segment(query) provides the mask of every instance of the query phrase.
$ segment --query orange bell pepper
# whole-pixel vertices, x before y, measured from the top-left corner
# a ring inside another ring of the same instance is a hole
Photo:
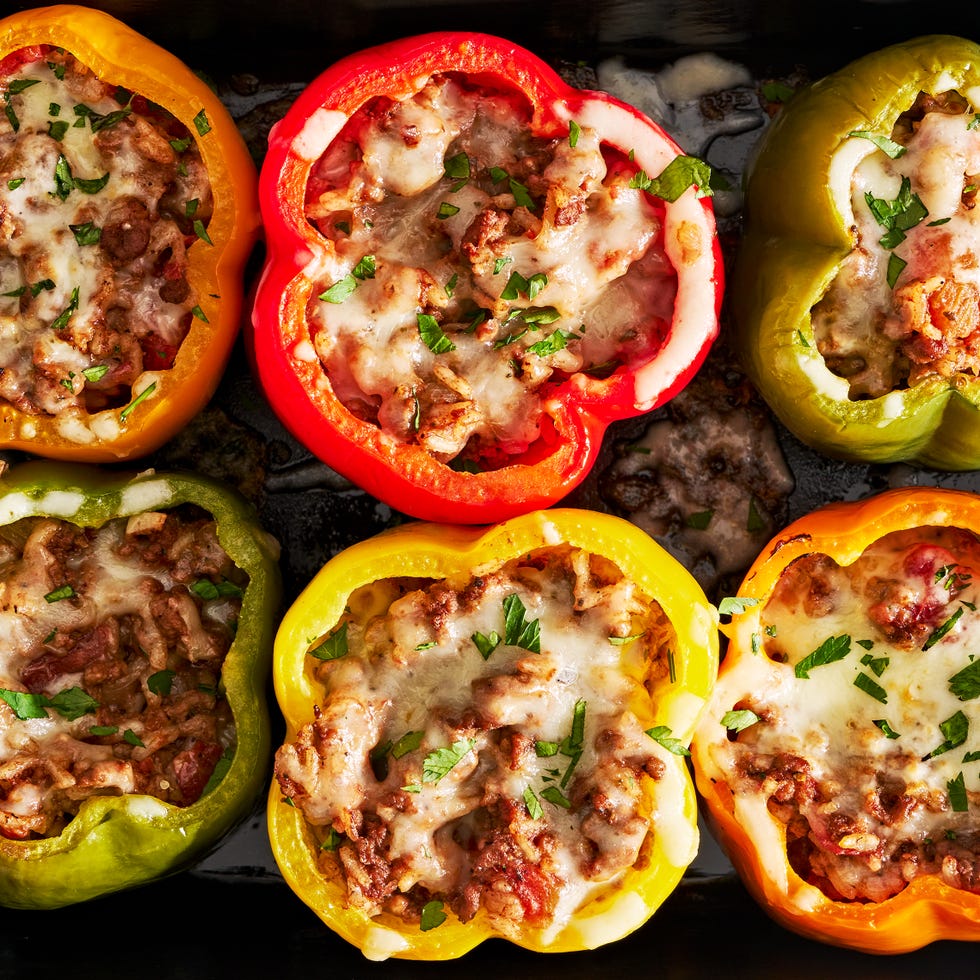
[[[731,607],[731,621],[721,627],[730,638],[712,701],[691,743],[698,788],[711,827],[749,891],[774,920],[806,937],[872,954],[912,951],[938,939],[980,940],[980,895],[967,883],[955,888],[942,858],[979,826],[974,736],[967,733],[977,718],[977,691],[951,680],[973,661],[964,641],[976,616],[972,563],[979,565],[980,496],[946,489],[904,488],[864,500],[827,506],[796,521],[773,539],[748,572]],[[819,582],[841,583],[840,573],[893,531],[899,534],[875,550],[877,565],[861,580],[865,598],[851,600],[837,587],[824,589]],[[859,892],[845,899],[840,884],[857,868]],[[853,600],[863,605],[858,614],[835,620],[838,608]],[[879,822],[862,823],[876,807],[885,811]],[[785,808],[797,806],[789,834]],[[826,762],[845,757],[843,774]],[[877,789],[865,795],[864,776]],[[782,607],[770,601],[781,590]]]
[[[10,97],[9,83],[23,65],[44,58],[46,50],[61,49],[70,53],[101,81],[163,108],[182,125],[199,149],[213,193],[213,209],[204,231],[187,248],[187,280],[200,298],[178,351],[150,352],[144,357],[143,370],[133,381],[130,404],[91,412],[73,409],[73,416],[25,413],[8,401],[0,401],[0,448],[25,450],[46,457],[93,462],[110,462],[146,455],[175,434],[206,404],[216,388],[238,332],[243,295],[242,272],[259,230],[255,167],[232,118],[214,92],[180,60],[114,18],[95,9],[66,5],[23,11],[0,20],[0,68],[6,68],[0,87]]]

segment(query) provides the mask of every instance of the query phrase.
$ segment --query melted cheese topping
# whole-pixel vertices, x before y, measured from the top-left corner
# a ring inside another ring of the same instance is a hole
[[[812,555],[791,564],[753,627],[759,657],[743,657],[718,693],[724,708],[752,711],[759,718],[730,741],[712,746],[709,766],[734,789],[736,813],[757,831],[768,873],[775,874],[786,861],[762,826],[771,817],[785,824],[790,859],[799,875],[835,898],[880,901],[901,890],[917,874],[940,874],[951,885],[977,891],[980,832],[980,673],[973,641],[980,593],[980,544],[972,533],[943,527],[889,533],[850,566],[840,567],[824,556]]]
[[[445,901],[464,922],[480,911],[502,935],[524,935],[535,929],[547,944],[594,896],[607,893],[637,861],[649,834],[675,832],[675,814],[655,814],[649,780],[664,778],[664,749],[646,734],[651,707],[644,685],[666,679],[672,630],[661,610],[607,562],[561,546],[545,549],[465,582],[381,582],[350,597],[350,619],[311,648],[333,657],[315,668],[324,690],[314,720],[276,754],[278,782],[322,838],[335,840],[320,860],[343,869],[351,905],[374,914],[385,910],[416,922],[422,905],[435,896]],[[667,849],[680,865],[690,860],[695,837],[688,826]],[[606,932],[602,916],[581,921],[586,944]]]
[[[97,794],[146,793],[180,806],[195,802],[222,753],[234,745],[234,723],[217,690],[221,663],[231,642],[242,591],[223,576],[240,577],[214,537],[213,522],[185,521],[177,513],[145,512],[86,532],[55,519],[30,517],[0,528],[0,835],[17,839],[58,834],[86,797]]]
[[[833,373],[847,380],[850,398],[879,397],[936,376],[950,377],[958,373],[977,374],[980,352],[980,272],[975,257],[980,247],[980,213],[975,206],[980,170],[980,129],[974,123],[976,108],[952,92],[936,98],[923,97],[892,135],[902,152],[889,155],[867,139],[853,135],[841,146],[831,167],[832,183],[852,232],[854,246],[824,298],[813,310],[813,324],[819,350]]]
[[[541,433],[542,387],[578,372],[609,371],[625,358],[657,352],[667,335],[676,295],[676,275],[663,247],[662,213],[644,192],[628,186],[637,169],[602,143],[600,134],[584,120],[576,140],[532,138],[527,107],[513,95],[477,93],[456,80],[436,76],[410,100],[362,109],[315,166],[306,198],[309,218],[333,245],[309,309],[314,345],[338,396],[353,413],[374,422],[400,442],[417,442],[444,462],[459,456],[492,466],[525,450]]]
[[[139,378],[146,370],[170,368],[188,328],[198,296],[187,280],[186,248],[195,240],[194,221],[205,229],[212,209],[210,187],[194,142],[171,116],[141,108],[141,99],[125,101],[70,56],[53,50],[0,81],[6,113],[0,120],[0,398],[26,415],[58,416],[60,435],[83,444],[118,432],[116,421],[97,429],[89,415],[129,403],[143,387]]]

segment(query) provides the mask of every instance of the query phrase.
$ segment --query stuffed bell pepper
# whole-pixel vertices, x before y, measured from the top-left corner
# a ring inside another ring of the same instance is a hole
[[[83,7],[60,6],[19,12],[0,21],[0,159],[0,447],[61,459],[108,462],[145,455],[170,438],[205,405],[217,386],[240,325],[243,267],[259,230],[255,168],[230,115],[210,88],[185,65],[107,14]]]
[[[750,892],[777,921],[806,937],[870,953],[904,953],[939,939],[980,940],[980,669],[975,641],[980,613],[980,497],[958,491],[905,488],[862,501],[829,506],[797,521],[775,538],[757,560],[730,606],[729,644],[712,701],[691,746],[698,786],[710,823]]]
[[[278,599],[277,545],[256,523],[245,503],[230,491],[202,478],[150,472],[131,478],[55,463],[26,463],[0,478],[0,904],[20,908],[57,908],[147,882],[186,866],[215,846],[222,836],[252,811],[266,783],[270,741],[265,692]]]
[[[746,205],[746,234],[733,279],[734,310],[740,349],[751,377],[777,415],[802,441],[828,454],[857,461],[886,462],[906,460],[952,471],[980,467],[980,271],[975,258],[980,240],[980,211],[976,208],[980,169],[980,45],[954,37],[929,35],[869,55],[791,97],[767,133],[750,174]]]
[[[268,811],[272,850],[288,883],[328,926],[374,961],[394,957],[431,960],[456,958],[494,935],[539,952],[599,947],[639,928],[667,897],[696,853],[698,838],[694,795],[685,760],[691,732],[711,690],[717,666],[717,616],[692,577],[651,539],[626,521],[593,512],[560,509],[530,513],[489,529],[411,523],[353,546],[329,561],[287,613],[277,636],[274,661],[275,687],[288,729],[277,755]]]
[[[345,58],[315,79],[273,131],[260,178],[260,199],[269,252],[253,312],[255,366],[266,396],[285,425],[315,454],[368,492],[413,517],[462,523],[487,523],[553,503],[573,489],[589,471],[610,421],[652,410],[682,388],[699,366],[715,336],[723,282],[706,165],[682,152],[654,123],[606,94],[572,89],[534,55],[499,37],[445,32],[401,40]]]

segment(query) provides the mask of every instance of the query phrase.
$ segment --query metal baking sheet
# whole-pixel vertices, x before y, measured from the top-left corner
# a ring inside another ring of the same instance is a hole
[[[733,256],[739,239],[738,179],[766,122],[759,114],[756,83],[763,78],[813,79],[879,47],[924,33],[951,33],[980,39],[980,6],[933,7],[924,23],[921,3],[888,0],[814,3],[723,0],[560,0],[550,3],[354,0],[339,5],[307,0],[169,0],[112,0],[95,4],[170,49],[210,78],[238,121],[258,164],[267,132],[304,84],[344,53],[399,36],[441,29],[478,30],[507,36],[591,85],[601,65],[654,73],[689,55],[710,52],[746,70],[749,78],[720,94],[670,106],[662,123],[689,152],[702,154],[737,179],[719,217],[726,253]],[[976,968],[972,945],[943,942],[901,957],[877,958],[804,940],[774,924],[751,900],[706,830],[699,855],[680,885],[649,923],[628,938],[595,952],[541,955],[493,939],[458,961],[446,963],[371,962],[331,932],[284,884],[270,854],[261,800],[252,816],[196,868],[134,891],[51,912],[4,911],[0,917],[0,978],[70,974],[77,980],[132,975],[193,980],[221,975],[324,975],[350,977],[483,976],[592,977],[626,973],[686,979],[722,969],[728,977],[795,976],[913,977]],[[236,486],[256,504],[266,528],[281,541],[286,607],[330,556],[404,518],[314,459],[283,429],[252,380],[243,342],[238,344],[214,400],[180,436],[135,467],[187,468],[218,477]],[[773,433],[790,478],[784,491],[774,490],[778,473],[749,491],[766,498],[771,530],[828,501],[858,498],[890,486],[925,484],[980,491],[980,473],[946,474],[905,466],[853,466],[814,454],[771,419],[747,386],[722,338],[686,399],[643,419],[617,424],[608,433],[597,468],[565,504],[623,513],[642,522],[642,509],[631,514],[610,487],[628,447],[656,423],[684,432],[712,400],[702,393],[722,389],[727,397],[715,401],[716,434],[745,413],[755,413]],[[685,541],[672,541],[714,598],[738,584],[739,568],[717,572],[711,555],[696,554]],[[269,684],[275,740],[283,734]],[[683,435],[667,435],[667,453],[684,445]],[[263,258],[258,247],[248,277],[253,281]],[[31,5],[6,4],[3,14]],[[736,486],[748,476],[728,472]],[[1,453],[11,463],[25,454]]]

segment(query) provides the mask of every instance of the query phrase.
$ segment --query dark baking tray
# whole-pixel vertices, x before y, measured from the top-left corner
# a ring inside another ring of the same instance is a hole
[[[975,947],[946,941],[904,956],[872,957],[804,940],[774,924],[752,901],[705,830],[700,853],[675,892],[647,924],[628,938],[595,952],[541,956],[494,939],[458,961],[434,964],[392,960],[375,965],[330,932],[281,880],[266,839],[262,800],[251,818],[196,868],[126,893],[51,912],[3,911],[0,915],[0,978],[69,975],[75,979],[133,976],[195,980],[223,975],[376,977],[469,976],[589,977],[622,974],[676,978],[699,977],[721,971],[728,977],[886,977],[975,974]],[[320,0],[111,0],[95,4],[170,49],[211,79],[241,123],[256,161],[261,162],[265,134],[304,83],[347,52],[399,36],[441,29],[480,30],[509,37],[567,71],[583,71],[616,54],[629,65],[653,71],[687,54],[708,51],[747,67],[755,78],[816,78],[865,52],[924,33],[950,33],[980,39],[980,4],[936,6],[924,23],[921,2],[726,0],[560,0],[551,3],[354,0],[334,4]],[[179,437],[136,467],[185,468],[206,472],[235,485],[256,504],[265,525],[283,544],[284,609],[330,556],[404,518],[312,458],[275,419],[252,379],[243,343],[239,343],[212,404]],[[775,513],[782,524],[828,501],[861,497],[886,487],[920,483],[980,491],[980,473],[946,474],[904,466],[854,466],[814,454],[776,424],[778,440],[795,482]],[[600,489],[620,445],[644,429],[644,419],[612,427],[593,475],[565,503],[613,511]],[[727,147],[736,172],[757,136],[748,131]],[[709,369],[736,376],[736,366],[721,342],[709,362]],[[738,212],[723,221],[728,257],[738,246]],[[283,734],[270,689],[275,738]],[[262,260],[260,245],[248,277],[254,279]],[[33,5],[2,4],[1,14]],[[0,453],[14,463],[25,454]],[[668,408],[655,417],[673,418]]]

